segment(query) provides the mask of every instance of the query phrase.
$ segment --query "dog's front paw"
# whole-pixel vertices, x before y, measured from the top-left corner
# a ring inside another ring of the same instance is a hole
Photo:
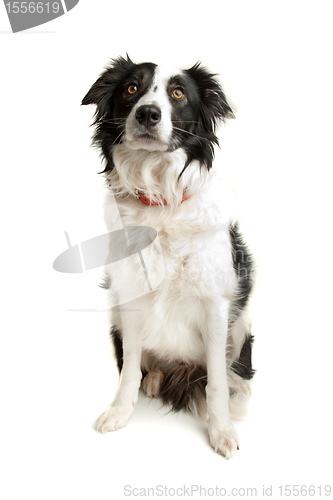
[[[96,430],[104,434],[110,432],[115,431],[126,426],[133,411],[134,407],[116,407],[111,404],[107,410],[101,414],[96,423]]]
[[[209,425],[208,429],[210,442],[215,451],[223,456],[227,459],[231,458],[239,448],[239,441],[236,433],[231,424],[224,428],[216,426]]]

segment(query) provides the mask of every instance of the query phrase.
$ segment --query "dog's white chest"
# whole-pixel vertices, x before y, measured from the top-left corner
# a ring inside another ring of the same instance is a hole
[[[200,329],[200,322],[204,313],[203,300],[199,293],[202,288],[198,276],[201,270],[190,268],[188,261],[176,263],[166,261],[166,273],[163,283],[153,292],[146,299],[147,308],[142,315],[143,329],[143,348],[154,352],[166,360],[181,360],[185,362],[204,362],[204,347]],[[191,270],[197,273],[196,280],[191,274]]]
[[[161,357],[166,359],[181,360],[185,362],[203,362],[205,357],[204,345],[200,330],[207,313],[207,302],[211,300],[211,296],[214,291],[216,283],[224,279],[228,273],[221,272],[221,264],[223,264],[223,248],[219,245],[220,253],[217,257],[212,248],[216,235],[212,239],[211,246],[207,244],[207,238],[189,240],[178,236],[174,239],[162,233],[160,237],[163,256],[165,276],[163,282],[146,299],[146,308],[142,316],[143,348],[154,351]]]

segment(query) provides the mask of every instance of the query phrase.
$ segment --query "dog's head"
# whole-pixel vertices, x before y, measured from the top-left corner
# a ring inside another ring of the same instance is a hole
[[[112,155],[113,149],[119,143],[126,143],[131,150],[139,149],[170,152],[182,147],[186,153],[187,159],[184,169],[193,159],[210,169],[214,153],[213,146],[219,142],[215,134],[217,122],[227,117],[233,117],[233,113],[215,76],[197,64],[187,70],[179,70],[156,65],[152,63],[135,64],[131,60],[120,57],[113,62],[93,85],[82,101],[82,105],[93,104],[97,106],[95,116],[96,131],[94,137],[94,143],[101,148],[106,161],[105,172],[110,171],[114,167]]]

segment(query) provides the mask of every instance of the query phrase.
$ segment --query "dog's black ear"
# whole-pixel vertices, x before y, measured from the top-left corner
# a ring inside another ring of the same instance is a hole
[[[235,116],[227,101],[221,86],[217,80],[216,75],[208,72],[205,68],[201,67],[200,61],[189,69],[185,71],[196,83],[200,94],[201,102],[201,118],[204,129],[210,134],[214,134],[217,122],[226,118],[235,118]]]
[[[94,104],[98,105],[102,101],[104,96],[109,93],[111,89],[110,89],[109,85],[112,85],[112,82],[108,83],[107,72],[103,73],[93,85],[83,99],[81,104],[84,105]]]
[[[211,73],[201,66],[199,62],[189,69],[184,71],[195,83],[200,97],[199,112],[195,132],[196,136],[192,136],[188,138],[184,147],[187,154],[187,159],[184,168],[179,176],[180,177],[193,159],[198,160],[201,165],[205,165],[208,170],[212,167],[212,163],[214,158],[214,145],[220,144],[215,132],[218,121],[223,121],[227,118],[235,118],[231,108],[228,103],[220,84],[216,79],[216,75]],[[206,139],[200,142],[200,138]]]
[[[120,57],[116,59],[113,59],[111,64],[102,74],[92,86],[82,101],[81,105],[86,105],[93,104],[97,105],[96,114],[97,119],[102,117],[106,113],[109,108],[113,94],[117,85],[125,73],[131,69],[134,65],[134,64],[127,54],[127,58]]]

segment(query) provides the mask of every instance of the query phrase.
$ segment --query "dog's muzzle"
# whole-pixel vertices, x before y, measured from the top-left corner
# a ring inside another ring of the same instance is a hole
[[[137,110],[135,116],[136,120],[139,124],[149,130],[156,126],[160,122],[161,118],[161,110],[157,106],[153,105],[141,105]]]

